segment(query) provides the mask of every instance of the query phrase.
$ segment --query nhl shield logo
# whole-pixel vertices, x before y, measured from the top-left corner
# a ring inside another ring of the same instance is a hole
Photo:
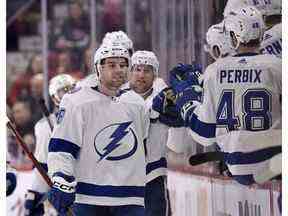
[[[62,121],[64,117],[65,113],[65,109],[64,108],[60,108],[58,112],[57,111],[56,120],[57,124],[60,124]]]

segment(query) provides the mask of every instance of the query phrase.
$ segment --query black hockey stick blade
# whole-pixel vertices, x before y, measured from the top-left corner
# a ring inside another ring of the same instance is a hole
[[[189,164],[193,166],[199,165],[207,162],[216,161],[220,161],[224,160],[224,153],[222,152],[204,152],[206,153],[202,153],[190,156],[189,160]]]

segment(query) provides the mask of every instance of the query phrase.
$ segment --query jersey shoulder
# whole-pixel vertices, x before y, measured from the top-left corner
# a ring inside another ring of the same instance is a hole
[[[77,87],[72,91],[65,94],[62,99],[60,105],[60,107],[67,106],[72,106],[79,107],[83,105],[84,104],[97,100],[99,100],[101,94],[97,91],[92,89],[92,87],[88,86],[81,86]]]
[[[277,35],[282,38],[282,23],[279,23],[275,25],[271,28],[265,32],[265,34],[267,33],[273,35]]]
[[[153,92],[157,93],[156,94],[158,93],[165,88],[168,87],[164,80],[161,78],[157,77],[157,79],[156,77],[153,83]]]
[[[123,103],[133,104],[143,106],[145,106],[145,102],[143,98],[138,94],[134,91],[130,89],[126,89],[128,90],[123,91],[121,95],[118,96],[119,101]]]
[[[276,57],[275,55],[265,54],[261,54],[256,56],[255,57],[255,62],[258,62],[262,64],[271,65],[275,65],[279,67],[280,69],[281,67],[282,61],[281,59]]]

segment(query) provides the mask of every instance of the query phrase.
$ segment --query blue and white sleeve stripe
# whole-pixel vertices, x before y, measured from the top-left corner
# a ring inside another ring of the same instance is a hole
[[[51,138],[50,140],[48,149],[49,153],[52,152],[62,152],[71,154],[74,158],[75,160],[76,158],[77,160],[80,149],[80,147],[79,146],[73,143],[63,139],[55,138]]]

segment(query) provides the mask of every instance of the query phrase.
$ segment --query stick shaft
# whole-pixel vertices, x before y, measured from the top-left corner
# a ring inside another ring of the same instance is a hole
[[[53,184],[51,180],[44,169],[42,167],[33,154],[29,149],[25,143],[23,139],[17,130],[13,125],[10,120],[7,122],[7,126],[13,133],[16,138],[17,143],[22,147],[24,151],[28,156],[31,160],[35,167],[48,185],[52,188]],[[73,216],[73,212],[70,206],[67,211],[67,216]],[[45,199],[47,198],[46,196]]]
[[[46,119],[48,123],[51,130],[52,132],[53,130],[53,125],[49,117],[49,112],[45,104],[45,100],[43,99],[41,99],[40,98],[39,103],[42,113]]]
[[[7,123],[7,127],[11,130],[16,138],[17,143],[22,147],[24,151],[31,160],[33,164],[45,181],[51,188],[53,184],[51,180],[47,174],[46,173],[46,172],[42,167],[33,154],[29,149],[25,143],[23,139],[17,130],[9,120]]]

